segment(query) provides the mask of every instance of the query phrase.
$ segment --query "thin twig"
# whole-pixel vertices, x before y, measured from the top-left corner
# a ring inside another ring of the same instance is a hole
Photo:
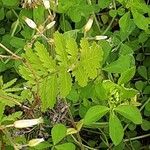
[[[124,140],[124,142],[132,141],[135,140],[142,139],[148,137],[150,137],[150,134],[147,134],[143,135],[131,138],[127,139]]]
[[[17,59],[21,59],[23,58],[17,55],[11,51],[1,43],[0,44],[1,49],[2,48],[10,54]]]

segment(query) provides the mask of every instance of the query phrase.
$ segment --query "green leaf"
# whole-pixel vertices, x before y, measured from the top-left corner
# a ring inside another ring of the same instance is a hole
[[[68,99],[74,103],[77,103],[79,100],[79,94],[77,90],[76,90],[74,86],[73,86],[68,96],[67,95],[67,99]]]
[[[147,18],[143,15],[138,12],[136,11],[138,10],[133,9],[132,12],[133,17],[134,21],[134,22],[137,26],[139,28],[144,30],[148,30],[148,29],[150,22],[148,19],[149,18]]]
[[[71,90],[72,84],[72,80],[70,74],[66,71],[68,70],[63,70],[65,69],[61,70],[59,74],[58,75],[58,79],[59,85],[58,83],[59,86],[60,94],[63,98],[67,96]]]
[[[70,22],[64,18],[64,16],[60,18],[60,27],[64,32],[72,30],[72,28]]]
[[[16,48],[23,48],[25,45],[25,40],[21,38],[15,37],[13,37],[10,41],[11,46],[15,47]]]
[[[3,85],[2,89],[6,89],[10,87],[14,84],[16,83],[17,79],[17,78],[14,79],[4,84]]]
[[[125,13],[122,17],[121,17],[119,21],[119,25],[121,29],[121,31],[123,31],[125,33],[131,33],[135,25],[132,24],[135,24],[132,22],[134,21],[130,19],[130,12]]]
[[[34,146],[34,149],[37,150],[43,150],[48,149],[48,148],[53,146],[53,145],[46,141],[45,141],[41,143],[40,143],[36,146]]]
[[[84,124],[86,124],[87,125],[97,121],[106,114],[109,110],[109,108],[105,106],[97,105],[92,107],[87,111],[87,112],[84,118]]]
[[[136,82],[135,81],[135,86],[137,90],[142,91],[146,85],[146,83],[140,80]]]
[[[2,116],[3,118],[3,114],[5,109],[5,104],[4,104],[0,102],[0,123],[1,121]]]
[[[4,7],[0,8],[0,20],[3,20],[5,16],[4,8],[2,8]]]
[[[47,50],[44,46],[44,45],[38,42],[35,43],[35,48],[34,48],[37,53],[38,56],[40,60],[43,64],[43,66],[49,70],[51,72],[55,71],[56,67],[55,61],[53,59],[50,55]]]
[[[80,61],[81,59],[81,65],[82,63],[84,70],[85,68],[85,72],[86,72],[88,77],[92,79],[93,79],[97,76],[97,72],[98,68],[102,67],[100,66],[100,62],[102,62],[103,58],[103,53],[102,49],[99,45],[94,42],[93,42],[91,46],[90,45],[88,41],[88,40],[83,38],[81,41],[80,45],[81,47],[80,52],[81,50],[81,56]]]
[[[58,150],[75,150],[75,145],[72,143],[66,143],[59,145],[56,146],[54,147]]]
[[[8,121],[6,122],[11,121],[15,121],[19,118],[20,118],[23,112],[19,111],[17,112],[16,112],[8,116],[3,117],[1,121],[2,122]]]
[[[70,63],[75,63],[73,62],[77,61],[78,57],[78,46],[74,38],[69,37],[68,39],[67,37],[66,50],[69,55],[70,55],[69,59]]]
[[[132,62],[131,57],[130,55],[124,55],[126,56],[121,55],[117,60],[111,63],[102,69],[104,70],[111,73],[121,73],[127,70],[128,70],[131,65],[131,60]]]
[[[106,100],[107,98],[107,93],[105,89],[102,84],[103,83],[100,83],[95,85],[95,90],[97,95],[100,100]]]
[[[60,32],[55,32],[54,37],[55,49],[57,56],[56,57],[59,62],[65,66],[67,66],[67,61],[68,61],[66,49],[66,44],[65,39],[63,35],[64,34],[58,33]]]
[[[79,85],[83,87],[87,85],[88,79],[88,77],[82,65],[82,63],[81,65],[79,61],[76,65],[76,68],[72,71],[74,72],[72,72],[75,77],[75,79],[78,83]]]
[[[56,103],[57,87],[57,79],[56,75],[54,75],[49,77],[48,77],[44,79],[41,85],[40,92],[42,104],[42,111],[46,111],[47,108],[53,108],[55,103]]]
[[[115,146],[119,144],[122,140],[124,135],[124,131],[121,123],[117,116],[114,114],[110,114],[109,121],[109,133],[110,137],[113,142]]]
[[[150,121],[143,119],[142,121],[141,128],[145,131],[146,131],[150,130]]]
[[[111,1],[112,0],[98,0],[98,3],[99,7],[103,9],[110,5]]]
[[[15,7],[19,4],[20,0],[2,0],[3,4],[8,7]]]
[[[45,15],[44,14],[45,8],[41,5],[42,6],[35,7],[33,10],[33,16],[34,20],[38,26],[39,25],[42,24],[45,20]]]
[[[147,74],[147,70],[145,66],[139,66],[137,70],[140,75],[145,79],[148,79]]]
[[[143,92],[143,94],[150,94],[150,85],[146,86]]]
[[[117,107],[116,106],[115,111],[116,111],[120,114],[126,118],[130,120],[134,123],[137,124],[141,124],[142,122],[142,117],[140,113],[140,112],[137,107],[130,105],[121,105]]]
[[[106,40],[103,40],[99,41],[99,43],[101,46],[104,53],[103,56],[103,63],[101,64],[104,64],[108,57],[111,51],[111,47],[109,43],[109,42],[106,41]]]
[[[134,52],[132,48],[126,44],[121,44],[120,51],[119,50],[119,55],[132,55]]]
[[[66,135],[67,131],[67,128],[62,124],[57,124],[52,128],[51,132],[52,136],[52,138],[54,145],[58,144]]]
[[[136,70],[136,68],[134,67],[131,68],[121,74],[121,76],[118,80],[118,84],[124,84],[130,81],[134,75]]]

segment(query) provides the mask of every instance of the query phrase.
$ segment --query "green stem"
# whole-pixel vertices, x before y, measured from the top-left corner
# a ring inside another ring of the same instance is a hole
[[[142,111],[143,110],[146,104],[150,102],[150,98],[141,106],[140,111]]]
[[[110,23],[107,28],[106,28],[102,34],[103,35],[105,35],[108,31],[112,25],[115,19],[115,17],[113,17]]]
[[[68,106],[68,111],[71,121],[72,124],[75,129],[76,129],[76,125],[73,117],[71,111],[69,107]],[[85,150],[83,144],[82,145],[82,140],[79,133],[76,134],[78,141],[79,141],[81,150]],[[65,100],[66,104],[67,104],[66,98]]]
[[[131,138],[127,139],[124,140],[124,142],[126,142],[136,140],[142,139],[148,137],[150,137],[150,134],[147,134],[143,135]]]
[[[92,14],[94,18],[96,24],[99,31],[100,33],[101,31],[100,27],[99,24],[99,23],[94,12],[92,12]],[[92,4],[91,0],[87,0],[87,2],[89,5],[93,5]]]
[[[94,148],[93,148],[83,144],[84,147],[90,150],[99,150]],[[80,146],[79,140],[78,142],[75,137],[72,135],[71,136],[77,145],[78,144]]]
[[[17,59],[22,59],[22,58],[11,51],[1,43],[0,44],[1,49],[2,48],[10,54]]]

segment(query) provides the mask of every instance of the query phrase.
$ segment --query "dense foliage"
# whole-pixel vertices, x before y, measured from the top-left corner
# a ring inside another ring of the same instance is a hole
[[[103,149],[121,150],[150,149],[150,143],[149,139],[150,135],[150,59],[150,11],[149,0],[63,0],[0,0],[0,150],[23,149],[35,150],[37,149],[46,150],[50,149],[55,150],[96,150]]]

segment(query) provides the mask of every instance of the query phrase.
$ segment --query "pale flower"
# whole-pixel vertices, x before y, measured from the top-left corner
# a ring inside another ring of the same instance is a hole
[[[38,139],[33,139],[28,142],[28,146],[31,147],[33,147],[39,144],[45,140],[42,138],[36,138]]]
[[[44,7],[47,9],[50,9],[50,1],[48,0],[43,0]]]
[[[46,28],[46,29],[50,29],[51,28],[55,25],[56,21],[53,21],[47,25]]]
[[[41,117],[37,119],[28,119],[15,121],[13,125],[14,125],[15,128],[26,128],[31,127],[38,124],[43,123],[43,119]]]
[[[36,23],[32,20],[26,17],[25,16],[25,21],[30,28],[34,29],[38,28],[37,27]]]
[[[87,32],[91,29],[93,22],[93,17],[91,17],[86,24],[84,28],[84,31]]]

